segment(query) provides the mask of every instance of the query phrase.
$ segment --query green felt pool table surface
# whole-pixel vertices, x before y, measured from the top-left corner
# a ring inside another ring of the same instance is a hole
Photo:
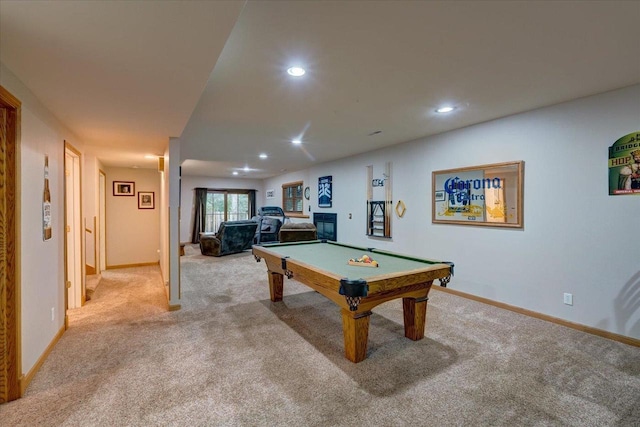
[[[374,249],[370,251],[369,248],[347,245],[332,242],[312,241],[281,244],[264,245],[265,249],[279,254],[283,257],[289,257],[298,261],[332,273],[347,279],[359,279],[368,280],[376,276],[403,273],[418,269],[430,268],[437,264],[442,264],[441,261],[422,259],[394,254]],[[348,264],[349,259],[357,259],[363,256],[367,255],[378,262],[378,267],[352,266]]]

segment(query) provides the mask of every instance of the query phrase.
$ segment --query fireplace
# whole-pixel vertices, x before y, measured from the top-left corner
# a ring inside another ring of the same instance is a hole
[[[316,227],[317,231],[317,238],[321,240],[325,240],[337,241],[337,214],[333,213],[313,213],[313,222]]]

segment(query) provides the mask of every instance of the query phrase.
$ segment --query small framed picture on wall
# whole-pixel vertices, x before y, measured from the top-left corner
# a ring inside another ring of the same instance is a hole
[[[121,181],[113,181],[113,196],[135,196],[135,182]]]
[[[147,192],[139,191],[138,194],[138,209],[155,209],[155,192]]]

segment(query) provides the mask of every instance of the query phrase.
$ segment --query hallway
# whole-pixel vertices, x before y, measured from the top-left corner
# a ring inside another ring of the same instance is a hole
[[[167,310],[160,272],[158,266],[146,266],[102,271],[102,279],[93,296],[83,307],[69,311],[69,328],[60,339],[28,387],[23,398],[0,406],[0,417],[3,426],[42,425],[93,425],[111,417],[114,406],[126,412],[129,398],[136,394],[136,388],[144,386],[146,377],[158,374],[150,371],[149,358],[155,357],[157,349],[143,345],[145,341],[149,343],[158,342],[171,315]],[[129,393],[121,393],[121,389],[128,389]]]

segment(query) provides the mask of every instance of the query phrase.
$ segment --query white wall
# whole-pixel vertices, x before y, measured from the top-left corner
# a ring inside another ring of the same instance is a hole
[[[305,171],[265,180],[264,189],[276,189],[296,176],[307,176],[312,192],[311,200],[312,212],[338,212],[338,241],[455,262],[455,275],[449,286],[458,290],[588,326],[640,339],[640,311],[632,308],[640,303],[640,257],[638,253],[640,196],[608,196],[608,147],[623,135],[640,130],[640,84],[632,87],[508,117],[377,151],[317,166]],[[487,227],[431,224],[431,171],[510,161],[525,160],[524,229],[504,229]],[[374,165],[374,178],[387,160],[393,163],[393,204],[402,199],[408,208],[402,219],[393,212],[391,240],[365,236],[366,212],[366,165]],[[317,209],[317,179],[326,175],[333,175],[333,208]],[[574,306],[563,305],[563,292],[573,293]]]
[[[252,189],[256,190],[257,207],[263,206],[259,201],[264,195],[262,180],[241,178],[235,179],[227,179],[197,176],[182,176],[181,181],[181,207],[180,236],[180,242],[190,242],[193,226],[194,192],[194,188],[229,189]]]
[[[22,374],[29,372],[60,330],[64,327],[65,308],[64,263],[64,143],[65,139],[77,148],[83,147],[78,138],[62,125],[4,65],[0,63],[0,84],[22,102],[20,140],[18,156],[18,167],[20,228],[18,232],[19,246],[19,262],[17,266],[20,279],[20,297]],[[44,155],[49,155],[49,182],[52,206],[52,238],[44,242],[42,234],[42,204],[44,184]],[[50,314],[53,308],[54,312],[53,321]]]
[[[107,185],[106,196],[106,254],[107,268],[121,266],[159,262],[160,237],[160,219],[158,199],[160,188],[160,173],[155,169],[109,168],[105,168]],[[113,196],[113,181],[135,181],[135,196]],[[138,209],[138,195],[139,191],[155,193],[155,209]]]

